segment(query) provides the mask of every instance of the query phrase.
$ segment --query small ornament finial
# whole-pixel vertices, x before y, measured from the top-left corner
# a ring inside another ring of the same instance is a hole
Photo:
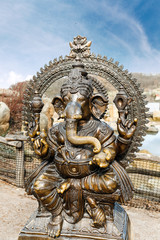
[[[89,57],[91,55],[90,51],[90,47],[92,42],[91,41],[87,41],[87,38],[85,37],[83,37],[79,35],[76,37],[74,37],[73,42],[70,42],[69,44],[71,49],[69,57],[75,58],[75,59],[79,60],[83,57]]]

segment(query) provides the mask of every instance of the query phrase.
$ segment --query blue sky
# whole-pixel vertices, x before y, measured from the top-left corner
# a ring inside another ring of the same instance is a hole
[[[109,58],[111,57],[120,62],[130,72],[141,72],[147,74],[153,74],[160,73],[160,0],[135,0],[131,1],[125,0],[13,0],[0,0],[0,88],[6,88],[18,81],[22,81],[26,79],[30,79],[37,71],[51,60],[57,57],[68,55],[70,50],[68,43],[77,35],[86,36],[88,40],[92,40],[91,51],[97,54],[105,55]]]

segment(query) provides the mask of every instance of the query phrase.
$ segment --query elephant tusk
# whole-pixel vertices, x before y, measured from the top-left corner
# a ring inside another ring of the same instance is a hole
[[[78,119],[78,120],[82,119],[82,116],[80,115],[74,115],[73,119]]]

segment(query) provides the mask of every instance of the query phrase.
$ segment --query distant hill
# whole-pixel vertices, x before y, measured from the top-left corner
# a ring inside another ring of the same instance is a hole
[[[155,90],[158,88],[160,88],[160,74],[152,75],[153,74],[147,75],[143,73],[132,73],[132,76],[136,78],[141,85],[141,89],[142,88],[146,91],[144,92],[149,92],[149,90]],[[46,96],[53,98],[54,96],[59,94],[61,86],[66,80],[68,78],[64,77],[59,81],[56,81],[54,84],[49,87],[45,93]],[[0,89],[0,101],[2,101],[2,96],[5,97],[9,97],[9,95],[13,95],[10,93],[17,89],[16,88],[20,84],[18,83],[9,88],[9,90],[5,89]],[[107,89],[111,91],[115,91],[115,89],[110,83],[103,80],[103,78],[99,77],[98,78],[102,83],[106,85]],[[23,84],[23,92],[25,88],[28,82],[29,81],[25,81]]]
[[[148,75],[141,73],[132,73],[133,76],[141,83],[141,87],[147,90],[148,89],[153,89],[160,88],[160,74],[152,75]]]

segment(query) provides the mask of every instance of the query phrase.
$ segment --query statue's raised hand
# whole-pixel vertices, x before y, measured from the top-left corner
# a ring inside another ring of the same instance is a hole
[[[133,135],[136,129],[137,123],[137,119],[135,118],[133,122],[132,120],[132,122],[126,119],[120,118],[118,118],[117,125],[117,129],[120,137],[122,137],[122,138],[127,140],[131,138]]]
[[[49,147],[47,141],[46,142],[47,134],[43,128],[41,134],[40,132],[36,135],[40,135],[36,138],[32,138],[34,150],[36,154],[42,157],[46,155]]]
[[[38,118],[35,118],[35,120],[29,123],[29,126],[27,122],[28,128],[28,134],[31,138],[35,138],[36,137],[38,132],[39,132],[39,122]]]

